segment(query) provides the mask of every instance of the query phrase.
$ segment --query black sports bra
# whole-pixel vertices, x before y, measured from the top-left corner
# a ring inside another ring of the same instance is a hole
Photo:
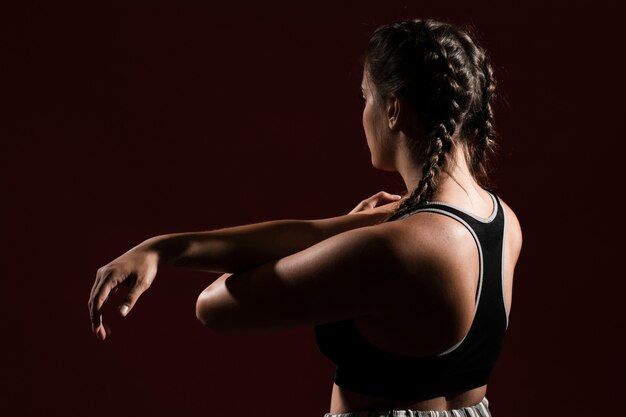
[[[474,318],[469,331],[461,341],[443,352],[435,355],[417,357],[400,355],[382,350],[368,343],[362,336],[353,319],[348,319],[316,325],[314,329],[317,346],[323,354],[335,363],[334,382],[342,388],[370,395],[403,401],[419,401],[445,395],[451,392],[474,388],[487,384],[490,373],[501,351],[508,322],[504,295],[502,266],[505,219],[503,209],[498,198],[490,193],[494,203],[494,211],[488,219],[481,219],[459,208],[446,203],[430,202],[392,220],[398,220],[419,212],[434,212],[454,218],[468,228],[477,243],[480,258],[479,277]]]

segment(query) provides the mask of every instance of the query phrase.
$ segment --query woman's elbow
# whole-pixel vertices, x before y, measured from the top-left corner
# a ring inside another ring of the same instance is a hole
[[[232,320],[223,305],[219,300],[215,291],[207,288],[198,297],[196,303],[196,317],[203,325],[207,329],[218,332],[230,332],[234,331]]]
[[[219,298],[216,294],[220,292],[219,290],[223,285],[224,280],[233,274],[229,273],[225,273],[202,291],[199,295],[196,301],[196,317],[204,326],[212,330],[219,331],[224,330],[223,315],[220,320],[220,314],[218,314]]]
[[[196,301],[196,316],[198,320],[202,323],[202,325],[212,330],[218,330],[218,321],[215,316],[215,312],[212,311],[210,299],[211,297],[208,291],[204,290],[198,297]]]

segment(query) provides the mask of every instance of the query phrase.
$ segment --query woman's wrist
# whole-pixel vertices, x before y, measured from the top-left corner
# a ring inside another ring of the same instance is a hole
[[[157,256],[158,266],[177,266],[184,257],[189,244],[189,239],[182,233],[175,233],[171,234],[158,235],[147,239],[137,247],[153,253]]]

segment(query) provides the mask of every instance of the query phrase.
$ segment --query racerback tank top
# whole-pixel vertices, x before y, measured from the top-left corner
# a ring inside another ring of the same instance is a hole
[[[501,351],[508,322],[504,293],[502,265],[505,223],[504,211],[498,198],[490,192],[495,208],[488,219],[479,218],[460,208],[442,202],[429,202],[405,214],[390,218],[388,221],[398,220],[420,212],[432,212],[451,217],[465,226],[471,233],[477,245],[479,254],[479,276],[474,317],[469,331],[460,342],[438,354],[418,357],[400,355],[382,350],[369,343],[362,337],[353,318],[316,325],[314,329],[317,345],[320,351],[336,365],[333,377],[335,383],[342,388],[370,395],[401,401],[419,401],[445,395],[454,391],[467,390],[487,384],[490,373]]]

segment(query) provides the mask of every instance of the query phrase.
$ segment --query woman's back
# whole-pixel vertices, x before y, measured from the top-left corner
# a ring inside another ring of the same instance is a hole
[[[379,313],[358,317],[351,321],[343,321],[342,327],[336,329],[336,341],[345,345],[353,343],[343,338],[347,334],[381,351],[408,357],[431,357],[454,348],[467,336],[474,319],[477,297],[480,292],[480,263],[479,245],[469,228],[449,213],[456,213],[468,219],[477,219],[475,229],[497,221],[498,205],[503,213],[503,227],[500,233],[492,234],[491,239],[499,239],[499,251],[491,261],[502,265],[502,274],[497,275],[499,295],[483,302],[500,303],[508,316],[502,320],[507,325],[512,297],[513,270],[521,249],[521,234],[518,221],[512,210],[500,200],[499,206],[488,192],[481,190],[469,204],[449,193],[443,198],[451,203],[432,203],[408,213],[396,220],[381,224],[394,237],[395,247],[402,267],[398,271],[405,271],[397,282],[402,283],[394,300],[381,300],[381,309]],[[448,395],[418,401],[382,399],[383,395],[366,395],[361,387],[355,391],[334,384],[331,412],[336,413],[351,409],[401,408],[446,410],[476,404],[486,395],[486,385],[462,391],[453,396]],[[429,366],[420,363],[414,369],[419,370]],[[341,376],[336,374],[340,385],[346,385]],[[359,355],[358,348],[352,347],[352,355]],[[370,363],[378,360],[376,356],[366,358]],[[463,360],[459,358],[454,365],[458,368]],[[409,375],[418,379],[426,375]],[[407,362],[406,370],[412,369]],[[367,385],[361,377],[361,383]]]
[[[397,236],[397,247],[406,262],[407,269],[405,299],[397,299],[392,310],[374,315],[360,317],[355,320],[364,337],[383,350],[410,356],[423,356],[441,352],[461,339],[468,331],[473,317],[479,274],[479,255],[475,241],[466,227],[453,218],[433,212],[420,212],[388,224],[394,228]],[[521,234],[518,220],[511,208],[499,199],[505,211],[505,226],[503,264],[503,281],[505,304],[509,314],[512,298],[513,272],[521,247]],[[424,284],[417,281],[414,286],[415,273],[424,267],[415,263],[412,254],[422,251],[425,240],[432,245],[430,249],[438,259],[437,269],[446,273],[431,275],[430,290],[426,297],[416,294]],[[447,204],[460,209],[480,219],[490,219],[496,208],[488,195],[489,209],[484,203],[479,211],[469,210],[461,205]],[[418,332],[406,330],[418,328]]]

